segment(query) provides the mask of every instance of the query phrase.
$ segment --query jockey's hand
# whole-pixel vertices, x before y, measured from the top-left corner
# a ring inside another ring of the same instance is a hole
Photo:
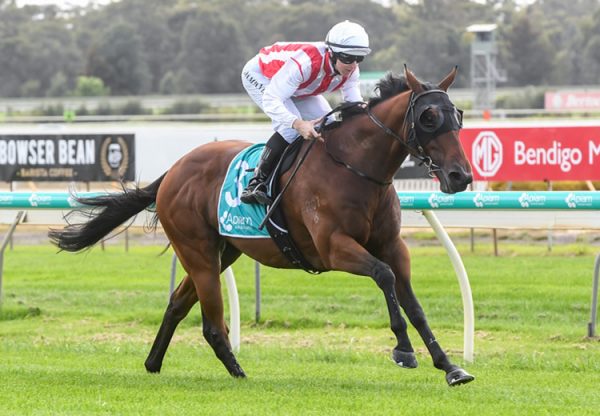
[[[296,119],[292,125],[293,128],[298,131],[298,132],[303,138],[307,140],[314,139],[323,140],[320,133],[315,130],[316,125],[321,122],[321,119],[307,121],[307,120]]]

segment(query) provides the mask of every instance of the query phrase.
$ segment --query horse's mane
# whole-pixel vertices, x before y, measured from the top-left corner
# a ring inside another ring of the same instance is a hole
[[[375,90],[379,90],[379,95],[371,98],[368,103],[368,107],[372,107],[390,98],[410,89],[405,77],[389,72],[376,84]],[[429,90],[436,87],[436,86],[430,83],[422,83],[424,90]]]
[[[369,107],[372,107],[398,94],[410,89],[405,77],[389,72],[376,84],[375,90],[379,90],[379,95],[371,98],[368,103]]]
[[[379,95],[370,98],[367,104],[369,108],[371,108],[380,103],[403,92],[410,90],[410,88],[406,80],[405,76],[395,74],[392,72],[388,72],[376,85],[375,90],[379,91]],[[341,119],[346,120],[356,115],[365,114],[365,107],[359,102],[351,102],[347,103],[343,103],[339,109],[341,112]],[[324,129],[334,129],[340,126],[341,122],[337,122],[326,125]],[[423,83],[422,86],[426,90],[436,87],[429,83]]]

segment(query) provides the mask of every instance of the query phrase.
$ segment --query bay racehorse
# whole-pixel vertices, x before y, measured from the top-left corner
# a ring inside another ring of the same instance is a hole
[[[421,160],[438,179],[443,193],[463,192],[472,180],[471,168],[458,139],[463,115],[451,102],[446,92],[456,76],[456,67],[438,84],[421,83],[406,67],[402,78],[388,74],[378,85],[380,96],[372,99],[360,114],[349,117],[337,127],[323,130],[323,141],[301,143],[303,149],[314,144],[280,201],[292,238],[305,258],[315,269],[323,271],[335,270],[371,277],[384,294],[392,331],[398,341],[391,354],[395,363],[404,368],[416,368],[417,362],[407,331],[407,324],[401,313],[401,307],[429,350],[435,367],[444,371],[448,385],[464,384],[475,378],[451,362],[435,338],[411,286],[410,258],[407,246],[400,235],[400,203],[391,179],[409,153]],[[145,364],[147,371],[159,373],[168,346],[178,324],[196,303],[200,302],[204,337],[232,376],[246,377],[230,347],[221,291],[220,274],[243,253],[265,265],[284,269],[293,267],[271,239],[256,239],[225,237],[219,234],[217,207],[220,189],[228,166],[236,154],[251,144],[246,142],[228,140],[199,146],[177,161],[164,175],[148,186],[91,198],[80,198],[81,202],[95,208],[86,222],[67,225],[64,229],[50,231],[49,237],[61,250],[78,251],[91,247],[130,218],[155,203],[157,218],[187,274],[171,297],[164,318]],[[287,183],[289,172],[280,177],[280,183]]]

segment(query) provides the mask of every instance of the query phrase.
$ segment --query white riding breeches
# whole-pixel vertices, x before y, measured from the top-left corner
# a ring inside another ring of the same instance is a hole
[[[331,107],[325,98],[321,95],[301,97],[292,97],[283,101],[285,108],[302,120],[313,120],[321,118],[326,114],[331,111]],[[260,69],[257,56],[244,66],[241,77],[243,86],[253,101],[264,111],[263,104],[263,96],[266,86],[270,84],[270,79],[266,78],[262,73]],[[296,130],[273,120],[272,123],[273,129],[282,135],[285,140],[289,143],[293,142],[300,135]]]

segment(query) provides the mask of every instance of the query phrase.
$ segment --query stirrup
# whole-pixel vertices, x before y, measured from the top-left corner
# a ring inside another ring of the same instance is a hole
[[[251,180],[246,189],[242,193],[240,198],[243,203],[250,204],[257,204],[268,205],[272,203],[272,200],[267,193],[267,187],[266,183],[257,180],[258,183],[253,184]]]

